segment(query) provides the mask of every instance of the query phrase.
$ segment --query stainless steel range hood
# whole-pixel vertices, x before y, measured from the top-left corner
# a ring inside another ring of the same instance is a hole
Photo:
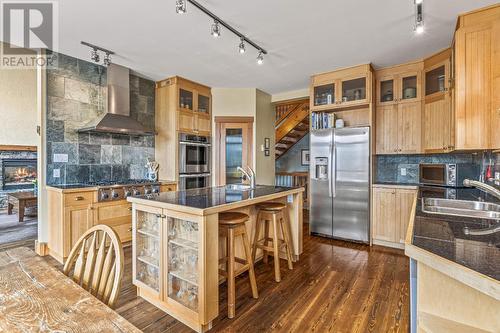
[[[129,78],[129,69],[120,65],[110,64],[107,69],[108,105],[107,113],[103,116],[91,122],[84,127],[78,130],[78,132],[98,132],[123,134],[144,135],[155,135],[154,130],[149,129],[130,117],[130,101]]]

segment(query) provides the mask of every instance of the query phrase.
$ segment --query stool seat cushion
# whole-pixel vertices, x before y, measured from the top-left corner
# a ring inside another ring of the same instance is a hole
[[[285,203],[275,202],[265,202],[257,205],[257,208],[261,210],[272,211],[279,211],[284,209],[287,207]]]
[[[222,225],[235,225],[239,224],[244,223],[249,220],[249,216],[246,214],[238,212],[222,212],[224,213],[219,213],[219,224]]]

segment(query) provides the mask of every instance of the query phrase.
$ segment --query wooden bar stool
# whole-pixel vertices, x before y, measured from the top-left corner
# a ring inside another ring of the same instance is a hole
[[[271,202],[256,205],[259,212],[258,211],[254,240],[252,250],[252,261],[255,262],[256,252],[258,248],[263,249],[263,262],[268,263],[268,254],[271,252],[274,258],[275,272],[275,281],[280,283],[281,279],[279,260],[279,252],[283,246],[286,253],[289,269],[293,269],[290,236],[286,211],[287,207],[285,203]],[[264,238],[260,239],[259,240],[262,224],[264,224]],[[270,223],[273,231],[273,238],[269,237]],[[283,240],[279,240],[279,228],[283,236]],[[272,244],[272,247],[268,245],[271,240]]]
[[[235,277],[244,272],[249,271],[249,279],[253,298],[258,298],[258,294],[252,258],[251,256],[249,240],[246,231],[245,222],[249,220],[249,216],[247,214],[236,212],[219,213],[219,236],[226,239],[227,256],[219,260],[219,264],[225,264],[226,270],[219,269],[219,274],[227,278],[228,294],[228,317],[232,319],[235,315]],[[242,238],[245,255],[245,259],[239,258],[235,256],[235,240],[239,235]],[[237,270],[235,266],[236,263],[243,265]]]

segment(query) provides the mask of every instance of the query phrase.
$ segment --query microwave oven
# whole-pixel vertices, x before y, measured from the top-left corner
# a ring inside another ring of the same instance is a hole
[[[470,163],[457,164],[453,163],[421,163],[419,166],[419,183],[423,185],[427,185],[451,187],[464,187],[463,183],[464,179],[470,179],[477,180],[479,177],[479,165]]]

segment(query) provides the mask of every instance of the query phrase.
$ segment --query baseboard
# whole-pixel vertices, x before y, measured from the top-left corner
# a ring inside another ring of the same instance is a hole
[[[44,242],[40,242],[37,240],[35,240],[35,252],[40,256],[47,256],[49,253],[48,248],[48,244]]]
[[[372,244],[374,245],[378,245],[388,247],[405,250],[405,245],[402,243],[397,243],[386,241],[374,239],[373,240]]]

